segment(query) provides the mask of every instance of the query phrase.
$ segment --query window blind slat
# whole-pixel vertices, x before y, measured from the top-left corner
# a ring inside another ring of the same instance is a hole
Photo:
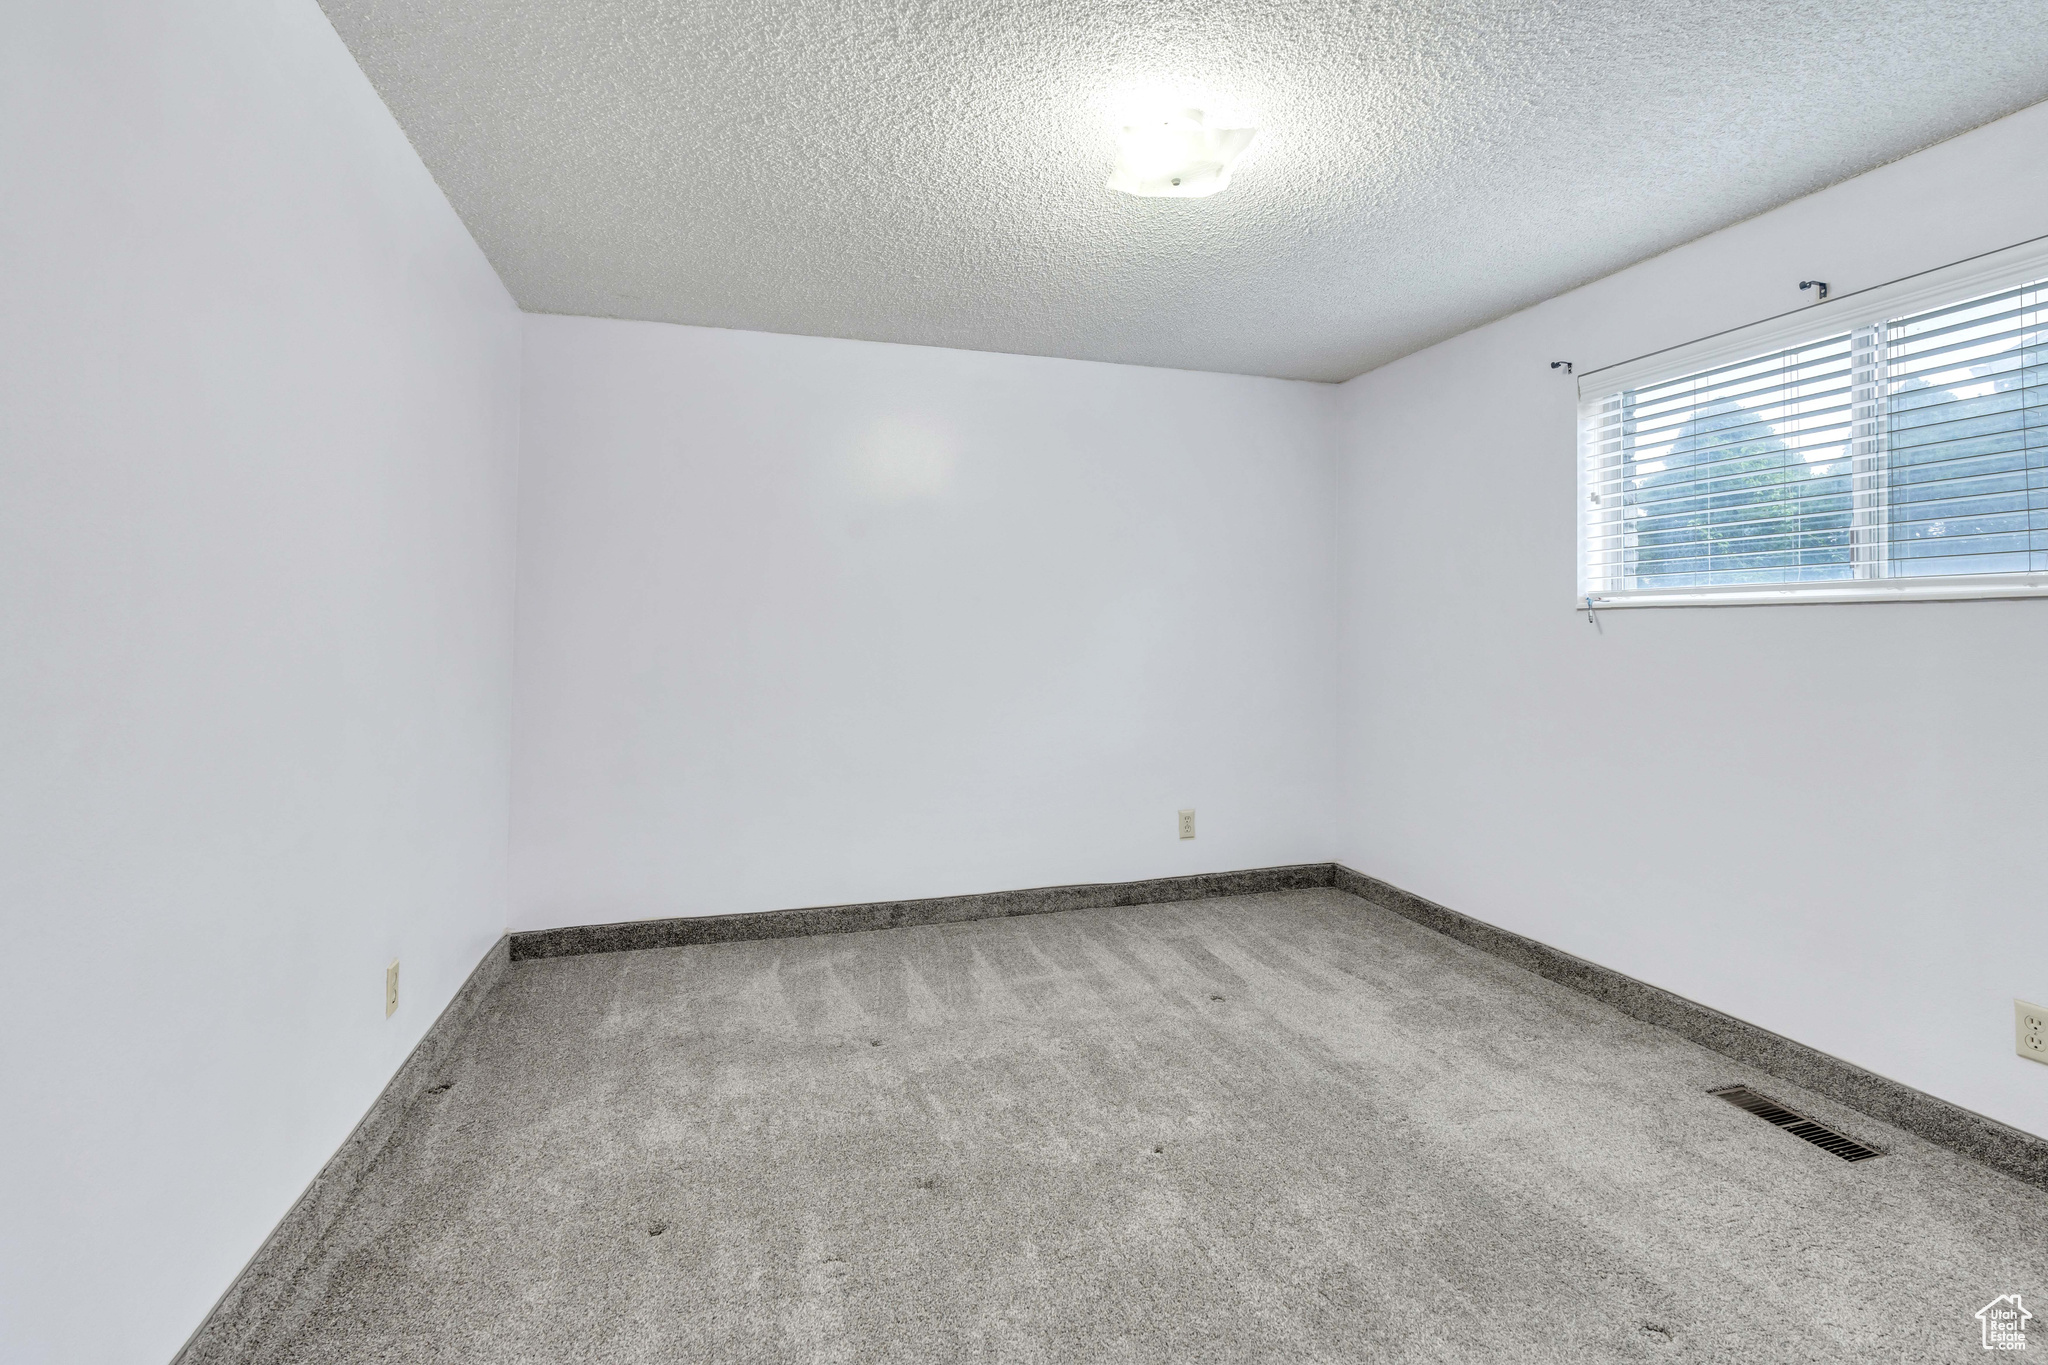
[[[1799,482],[1847,475],[1847,470],[1834,467],[1846,463],[1846,454],[1837,443],[1831,447],[1832,454],[1817,451],[1813,459],[1785,459],[1776,456],[1720,459],[1710,463],[1693,476],[1680,482],[1653,482],[1656,474],[1628,476],[1623,481],[1624,491],[1631,496],[1632,505],[1652,506],[1666,501],[1687,499],[1735,488],[1756,487],[1766,474],[1795,472],[1800,475]],[[1783,486],[1787,481],[1780,479],[1773,482]]]
[[[1632,408],[1639,419],[1688,410],[1708,400],[1730,400],[1748,407],[1767,406],[1766,400],[1780,398],[1802,386],[1819,386],[1850,375],[1851,361],[1847,354],[1839,354],[1799,368],[1797,373],[1789,376],[1780,370],[1744,377],[1738,382],[1673,388],[1657,396],[1637,395]]]
[[[1846,387],[1808,396],[1796,405],[1796,410],[1759,409],[1704,419],[1694,416],[1653,427],[1639,425],[1624,433],[1625,440],[1640,450],[1691,440],[1693,448],[1738,444],[1746,440],[1769,438],[1788,422],[1823,424],[1831,417],[1844,424],[1849,420],[1852,408]]]

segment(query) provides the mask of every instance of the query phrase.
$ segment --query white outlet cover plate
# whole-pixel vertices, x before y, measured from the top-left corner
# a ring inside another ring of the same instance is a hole
[[[1183,809],[1178,812],[1178,829],[1179,839],[1188,840],[1195,838],[1195,811],[1191,809]]]
[[[2022,1057],[2048,1064],[2048,1009],[2015,999],[2016,1051]]]

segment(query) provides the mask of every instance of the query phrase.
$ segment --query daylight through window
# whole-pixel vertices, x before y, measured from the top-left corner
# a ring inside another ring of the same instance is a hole
[[[2048,276],[1961,300],[1875,318],[1838,314],[1847,326],[1665,379],[1638,377],[1626,387],[1585,389],[1582,590],[1598,599],[1741,599],[1746,591],[1769,588],[1773,597],[1873,595],[1839,590],[1903,585],[1905,580],[1984,580],[1992,592],[2016,575],[2048,575]]]

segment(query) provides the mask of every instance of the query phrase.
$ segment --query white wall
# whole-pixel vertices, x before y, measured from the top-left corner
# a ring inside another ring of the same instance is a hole
[[[2048,1069],[2014,1056],[2011,999],[2048,1002],[2048,790],[2042,761],[2048,753],[2048,601],[1607,611],[1596,628],[1574,610],[1574,385],[1548,362],[1601,366],[1800,306],[1799,279],[1822,278],[1842,293],[2048,233],[2048,106],[2039,106],[1393,364],[1347,384],[1340,545],[1344,815],[1335,853],[1347,862],[1458,909],[1635,975],[2035,1133],[2048,1134]]]
[[[0,913],[14,970],[0,1000],[0,1338],[9,1361],[167,1359],[325,1159],[506,922],[508,783],[517,928],[1342,859],[2037,1132],[2048,1133],[2048,1072],[2011,1056],[2009,998],[2048,999],[2040,852],[2048,602],[1608,613],[1597,631],[1572,612],[1573,388],[1547,361],[1608,362],[1782,310],[1816,274],[1844,291],[2048,231],[2048,110],[2035,109],[1334,389],[1275,381],[620,322],[520,317],[312,0],[211,0],[178,6],[39,0],[11,11],[0,66],[0,523]],[[382,1018],[382,967],[403,958],[406,1004]],[[1201,810],[1201,838],[1174,839],[1179,806]]]
[[[33,0],[8,7],[0,53],[0,628],[0,906],[9,966],[0,1012],[0,1355],[12,1362],[166,1361],[336,1146],[502,927],[520,322],[512,303],[312,0],[192,0],[176,5]],[[383,967],[403,959],[403,1006],[383,1018]]]
[[[1334,388],[1285,381],[630,322],[534,316],[527,328],[513,835],[515,928],[1122,879],[1323,859],[1332,786]],[[1176,839],[1175,810],[1198,809],[1198,839]]]

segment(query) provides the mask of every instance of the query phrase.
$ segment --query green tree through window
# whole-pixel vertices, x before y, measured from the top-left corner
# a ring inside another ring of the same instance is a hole
[[[1624,480],[1630,586],[1647,588],[1851,578],[1852,573],[1853,490],[1844,419],[1842,440],[1798,449],[1781,437],[1771,411],[1730,394],[1693,409],[1679,424],[1659,431],[1653,447],[1628,442]]]

